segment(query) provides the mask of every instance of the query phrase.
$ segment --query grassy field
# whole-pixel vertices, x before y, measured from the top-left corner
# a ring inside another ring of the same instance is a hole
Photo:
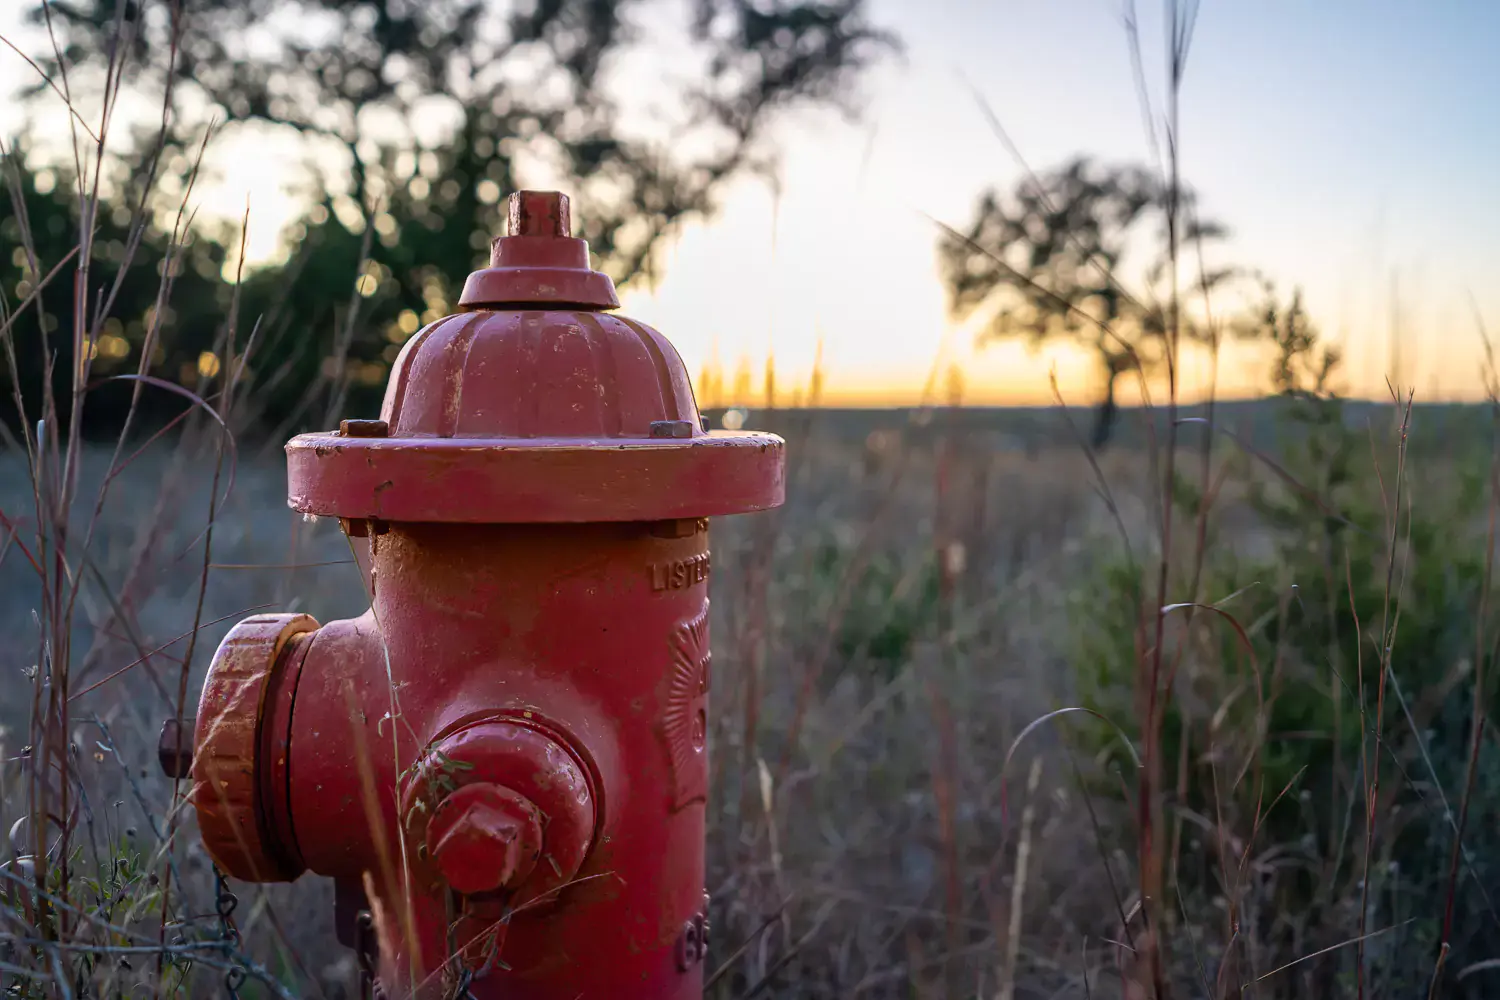
[[[782,510],[713,526],[709,997],[1139,1000],[1500,996],[1500,743],[1493,672],[1500,642],[1493,570],[1500,491],[1500,380],[1485,337],[1486,406],[1415,406],[1397,389],[1386,406],[1339,399],[1340,350],[1320,340],[1297,292],[1234,312],[1204,261],[1206,232],[1180,168],[1178,106],[1198,4],[1169,1],[1162,98],[1147,87],[1131,3],[1122,9],[1155,166],[1086,185],[1060,212],[1024,159],[1016,219],[988,213],[970,235],[935,229],[952,321],[982,304],[1016,336],[1078,339],[1110,386],[1160,405],[1120,414],[1109,449],[1093,453],[1086,410],[767,410],[734,417],[788,439],[788,502]],[[364,586],[336,522],[303,520],[286,509],[282,438],[370,409],[404,338],[453,307],[436,275],[458,280],[484,245],[478,192],[516,180],[495,140],[534,122],[465,117],[453,164],[404,147],[366,192],[366,155],[353,145],[359,228],[310,201],[287,262],[230,277],[231,245],[201,238],[192,187],[211,131],[175,120],[173,91],[129,158],[105,149],[113,98],[91,132],[59,77],[53,88],[76,118],[75,174],[100,180],[122,165],[170,160],[113,191],[34,171],[6,150],[8,271],[0,315],[5,420],[0,455],[0,996],[34,998],[359,997],[357,961],[334,941],[331,885],[218,885],[183,794],[156,766],[163,720],[193,711],[211,653],[232,623],[258,610],[307,611],[324,622],[364,611]],[[1185,352],[1216,352],[1230,338],[1264,347],[1273,402],[1178,407]],[[678,206],[643,197],[621,224],[667,234],[714,203],[712,186]],[[136,51],[122,7],[112,30],[69,48],[118,85],[117,54]],[[588,129],[570,156],[596,180],[603,147]],[[739,4],[749,26],[781,47],[759,4]],[[366,75],[326,72],[314,47],[308,86]],[[730,129],[744,141],[764,130],[736,111]],[[1150,259],[1123,269],[1123,249],[1139,241]],[[108,441],[81,444],[85,414]],[[175,65],[181,23],[174,14],[166,48]],[[730,67],[783,67],[763,53]],[[345,104],[356,120],[369,97],[357,89]],[[1128,231],[1100,236],[1124,207]],[[752,75],[750,97],[775,108]]]
[[[750,420],[789,439],[789,501],[782,511],[715,524],[713,789],[709,838],[715,996],[1002,997],[1297,996],[1425,996],[1435,973],[1448,997],[1500,992],[1494,893],[1500,890],[1500,744],[1471,738],[1494,636],[1485,543],[1491,499],[1487,408],[1344,408],[1330,402],[1303,413],[1247,405],[1219,416],[1245,446],[1220,435],[1200,481],[1201,434],[1183,433],[1168,545],[1161,544],[1160,455],[1137,414],[1123,444],[1096,459],[1076,446],[1060,411],[758,412]],[[88,960],[115,985],[153,981],[155,961],[120,949],[169,921],[179,975],[223,977],[212,885],[187,810],[170,853],[161,849],[173,793],[154,763],[156,729],[172,713],[182,668],[194,702],[209,655],[230,623],[257,608],[306,611],[324,621],[362,611],[362,590],[336,522],[307,523],[286,510],[278,449],[240,446],[231,495],[215,519],[205,575],[204,530],[215,468],[205,435],[149,450],[110,483],[91,548],[97,579],[80,588],[68,677],[77,856],[68,895],[111,927]],[[332,939],[330,887],[309,877],[292,886],[235,886],[244,953],[256,963],[245,994],[309,996],[353,996],[354,962]],[[0,565],[5,766],[0,771],[12,877],[35,860],[26,783],[49,671],[36,669],[45,602],[27,552],[10,544]],[[12,451],[0,457],[0,505],[29,545],[37,532],[25,463]],[[82,958],[9,938],[0,961],[50,976]],[[111,455],[85,451],[75,523],[86,524]],[[1154,708],[1142,704],[1140,673],[1159,647],[1169,673]],[[1172,614],[1156,615],[1154,589],[1164,554]],[[39,902],[8,879],[13,917]],[[1140,807],[1141,775],[1155,772],[1149,816]],[[27,979],[2,972],[12,995],[27,996]],[[1461,812],[1465,850],[1451,853]]]

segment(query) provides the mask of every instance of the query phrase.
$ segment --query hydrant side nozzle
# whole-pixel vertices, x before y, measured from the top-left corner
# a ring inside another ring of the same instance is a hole
[[[285,803],[268,802],[268,775],[272,764],[263,752],[264,718],[277,707],[274,695],[289,647],[298,636],[319,629],[319,622],[305,614],[264,614],[245,619],[231,628],[214,654],[203,689],[196,718],[192,766],[194,783],[191,795],[205,847],[225,874],[250,882],[293,881],[305,868],[294,844],[281,834],[273,817]]]
[[[425,847],[430,873],[461,893],[485,892],[502,887],[516,891],[518,903],[553,895],[576,875],[591,847],[599,824],[598,796],[588,772],[560,734],[544,731],[532,720],[497,718],[470,725],[437,741],[413,770],[402,791],[402,813],[407,834]]]

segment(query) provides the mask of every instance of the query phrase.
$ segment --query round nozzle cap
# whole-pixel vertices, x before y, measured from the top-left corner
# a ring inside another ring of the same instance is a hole
[[[229,630],[212,658],[199,702],[191,757],[192,795],[202,841],[215,862],[229,876],[252,882],[294,881],[305,869],[294,844],[278,837],[266,818],[276,806],[267,797],[276,793],[266,774],[273,762],[262,752],[263,713],[269,710],[267,694],[283,668],[290,643],[298,636],[319,629],[319,622],[305,614],[262,614],[245,619]],[[181,736],[172,734],[173,750],[182,744]]]

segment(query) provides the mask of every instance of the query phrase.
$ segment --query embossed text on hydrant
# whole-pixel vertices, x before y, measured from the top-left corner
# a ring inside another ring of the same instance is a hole
[[[710,553],[705,552],[688,558],[650,564],[649,569],[652,590],[656,592],[684,589],[707,580],[711,571]]]

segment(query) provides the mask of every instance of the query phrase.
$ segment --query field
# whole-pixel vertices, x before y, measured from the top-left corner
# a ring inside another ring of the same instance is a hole
[[[672,771],[707,740],[708,949],[698,915],[628,913],[623,929],[532,954],[586,958],[623,993],[623,964],[706,959],[706,999],[1363,1000],[1500,997],[1500,748],[1495,551],[1500,512],[1500,377],[1478,295],[1446,301],[1484,266],[1471,198],[1487,161],[1445,139],[1494,133],[1425,111],[1481,114],[1478,32],[1449,13],[1350,25],[1271,12],[1256,33],[1217,19],[1203,95],[1185,87],[1200,3],[1166,0],[1142,23],[1131,0],[1106,12],[1126,67],[1097,57],[1081,21],[1057,21],[1055,53],[1009,9],[984,38],[977,63],[1017,73],[1008,84],[962,74],[982,22],[968,9],[898,28],[900,4],[860,0],[355,3],[319,0],[162,4],[37,0],[13,6],[15,137],[0,151],[0,794],[0,997],[82,999],[379,997],[342,933],[366,918],[325,880],[263,885],[223,879],[203,847],[185,782],[157,743],[163,723],[191,717],[212,655],[233,623],[259,611],[308,612],[324,623],[366,611],[365,542],[287,510],[283,445],[288,435],[374,414],[387,385],[453,430],[509,401],[538,415],[536,434],[682,433],[691,411],[669,351],[636,329],[630,357],[583,331],[614,295],[689,285],[692,321],[713,346],[697,387],[711,425],[776,431],[788,441],[786,506],[713,524],[711,666],[667,601],[626,587],[588,642],[624,647],[654,620],[683,627],[679,666],[661,685]],[[360,770],[366,807],[403,818],[360,827],[345,780],[288,779],[329,831],[393,842],[407,862],[416,807],[374,796],[424,782],[455,792],[464,766],[411,729],[424,761],[404,760],[402,691],[437,691],[444,712],[468,703],[426,683],[425,631],[397,671],[359,675],[391,708],[362,712],[349,744],[297,728],[298,748]],[[421,902],[430,953],[446,921],[448,946],[418,1000],[466,1000],[482,966],[459,937],[533,918],[500,864],[476,882],[470,856]],[[860,107],[910,41],[914,65],[955,68],[984,144],[965,147],[928,97],[904,129]],[[955,338],[1046,351],[1057,407],[989,410],[959,403],[992,397]],[[914,393],[949,405],[883,410],[824,409],[826,356],[860,356]],[[487,651],[496,623],[470,597],[531,580],[474,556],[465,579],[424,578],[426,609],[469,622]],[[1402,153],[1337,159],[1392,136],[1388,118],[1409,104],[1438,126],[1422,149],[1454,179],[1432,205],[1401,201],[1422,176]],[[542,824],[581,806],[580,776],[547,817],[504,790],[467,788],[529,826],[492,826],[512,864],[541,863]],[[1184,145],[1233,164],[1261,158],[1261,196],[1182,160]],[[696,868],[635,878],[649,889],[697,907]],[[803,338],[800,316],[815,326],[812,369],[747,345]],[[1480,405],[1426,405],[1405,381],[1461,385]],[[662,789],[602,753],[608,795]],[[600,577],[553,570],[537,584],[603,601]],[[1350,401],[1352,367],[1369,376],[1385,354],[1389,395]],[[294,689],[298,712],[332,690],[344,658]],[[858,122],[860,157],[844,161],[823,114]],[[388,945],[404,915],[378,892],[367,922]],[[839,175],[797,188],[800,142]],[[1113,136],[1133,95],[1146,142],[1125,148]],[[465,311],[514,313],[501,343],[464,318]],[[397,885],[391,855],[370,843],[348,854]],[[1092,109],[1109,128],[1038,143],[1036,127],[1077,129]],[[204,210],[244,167],[244,209]],[[277,733],[261,721],[237,732],[274,761]],[[1349,213],[1373,198],[1382,222],[1368,241]],[[546,782],[565,770],[556,757],[502,783]],[[1375,27],[1400,35],[1405,78],[1394,72]],[[1336,339],[1323,295],[1344,267]],[[1421,224],[1384,233],[1389,198]],[[1439,21],[1454,52],[1423,69]],[[600,851],[652,848],[611,827]],[[362,752],[369,731],[392,739],[389,758]],[[900,213],[921,224],[908,245],[889,224]],[[595,401],[615,422],[578,430]],[[765,410],[747,407],[763,359]],[[1235,111],[1231,89],[1272,103]],[[1266,399],[1184,404],[1243,391]],[[417,531],[393,531],[399,563]],[[720,344],[737,359],[726,393]]]
[[[1143,956],[1161,955],[1163,983],[1179,996],[1424,996],[1435,971],[1451,997],[1500,991],[1491,896],[1499,885],[1500,745],[1470,739],[1477,663],[1487,668],[1488,409],[1348,406],[1319,421],[1267,403],[1222,406],[1208,504],[1196,493],[1202,434],[1183,431],[1169,593],[1184,621],[1161,638],[1175,675],[1156,727],[1143,727],[1136,675],[1155,613],[1140,615],[1142,584],[1160,559],[1159,448],[1140,413],[1126,416],[1122,441],[1092,462],[1061,411],[752,412],[750,422],[789,439],[789,500],[783,511],[714,525],[712,789],[710,843],[713,997],[1149,997],[1152,975]],[[156,731],[172,711],[189,630],[204,621],[186,666],[191,703],[215,645],[231,623],[256,608],[305,611],[324,621],[361,612],[364,595],[337,523],[307,523],[287,510],[276,442],[239,446],[231,496],[215,519],[201,608],[206,513],[215,469],[206,434],[148,450],[109,485],[93,547],[99,580],[81,588],[69,678],[79,862],[116,875],[93,917],[154,935],[160,906],[161,839],[173,793],[154,763]],[[244,953],[257,963],[244,994],[357,996],[354,958],[331,939],[331,889],[310,876],[291,886],[235,886]],[[35,571],[14,544],[1,563],[5,826],[23,815],[33,715],[46,700],[36,668],[42,598]],[[187,813],[176,834],[170,919],[182,975],[220,977],[231,954],[216,949],[213,885]],[[14,450],[0,455],[0,508],[34,539],[34,510],[24,463]],[[154,971],[120,936],[91,955],[121,985]],[[86,451],[74,524],[86,524],[110,454],[99,446]],[[7,940],[0,961],[56,976],[57,953]],[[1134,756],[1158,771],[1152,836],[1143,839]],[[25,819],[11,828],[8,869],[18,873],[35,850]],[[1467,813],[1463,863],[1449,861],[1460,802]],[[1141,905],[1140,887],[1160,883],[1171,897]]]

